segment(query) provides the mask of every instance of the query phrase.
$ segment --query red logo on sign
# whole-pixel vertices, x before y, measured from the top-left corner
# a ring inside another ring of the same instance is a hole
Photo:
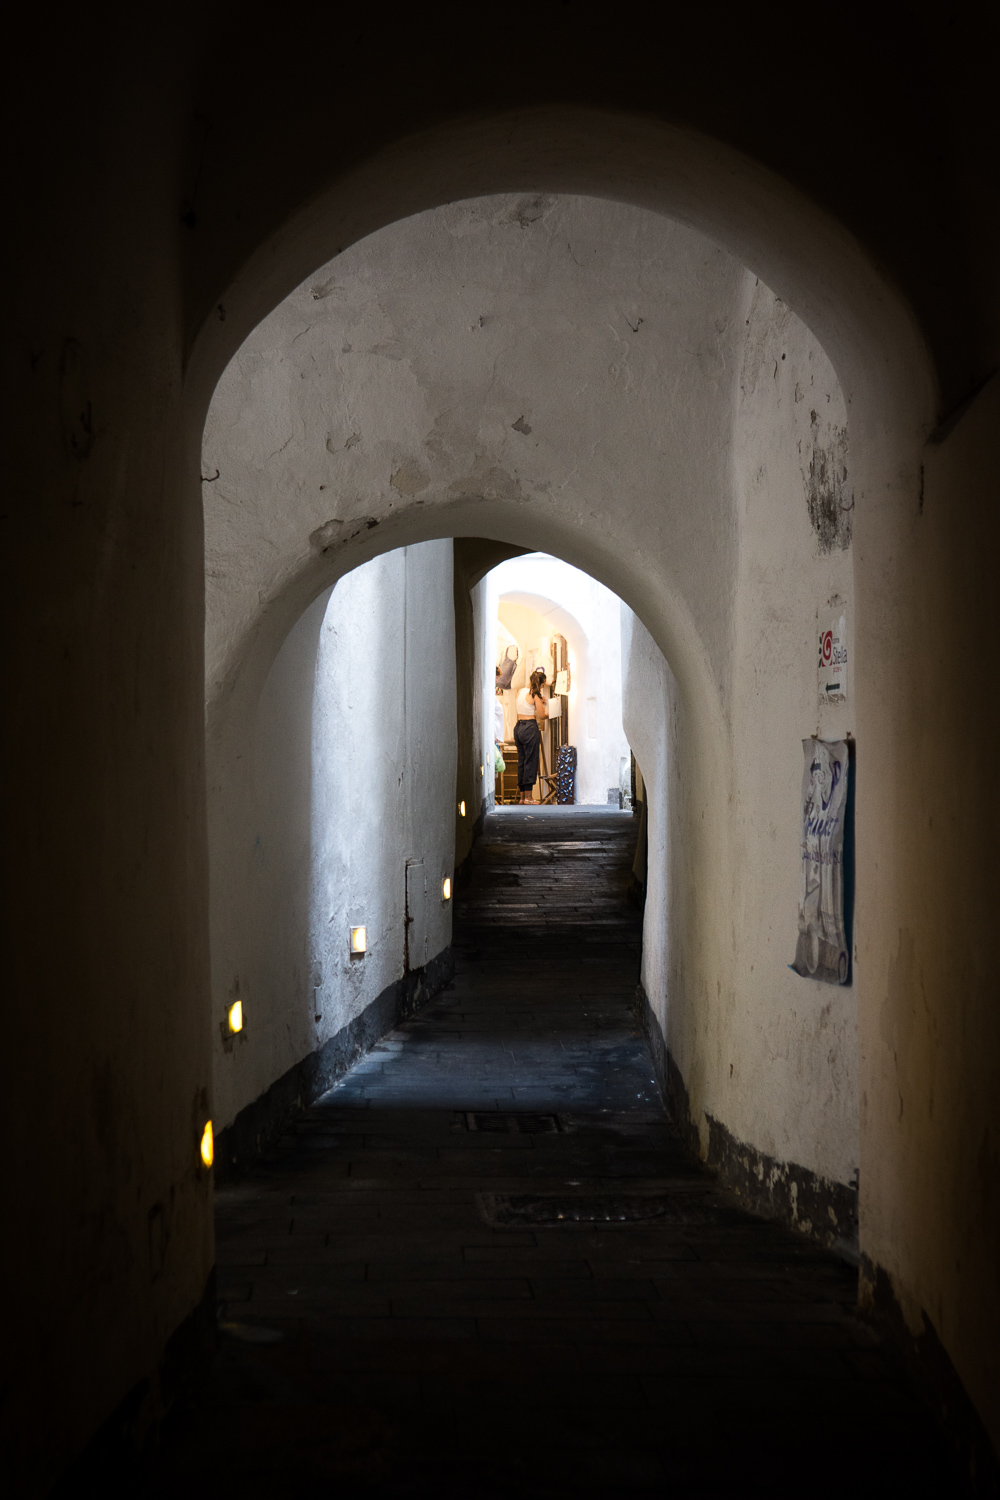
[[[832,662],[833,646],[833,634],[832,630],[826,630],[821,637],[821,657],[823,665],[828,665]]]

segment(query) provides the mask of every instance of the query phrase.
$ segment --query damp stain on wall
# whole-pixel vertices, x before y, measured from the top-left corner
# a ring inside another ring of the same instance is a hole
[[[823,423],[823,432],[818,414],[814,409],[811,414],[812,444],[808,467],[804,472],[807,504],[810,520],[818,540],[820,553],[826,554],[839,550],[847,550],[851,543],[854,500],[849,481],[847,460],[848,440],[846,427]]]

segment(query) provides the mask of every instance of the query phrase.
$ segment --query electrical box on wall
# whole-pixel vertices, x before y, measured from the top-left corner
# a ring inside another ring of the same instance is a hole
[[[423,967],[427,961],[428,925],[427,887],[425,867],[422,861],[407,861],[405,872],[405,916],[406,938],[405,961],[407,971]]]
[[[821,704],[826,702],[843,703],[847,701],[849,673],[848,624],[846,606],[835,599],[819,614],[818,645],[818,696]]]

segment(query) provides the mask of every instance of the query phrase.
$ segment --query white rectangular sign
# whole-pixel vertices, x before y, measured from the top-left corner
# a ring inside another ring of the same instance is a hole
[[[842,607],[820,613],[818,637],[818,682],[819,698],[821,702],[845,702],[847,698],[849,663],[846,609]]]

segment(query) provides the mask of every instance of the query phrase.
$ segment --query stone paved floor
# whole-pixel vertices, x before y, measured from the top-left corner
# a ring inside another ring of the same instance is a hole
[[[420,1015],[390,1035],[313,1109],[248,1182],[216,1193],[221,1346],[212,1378],[177,1415],[149,1491],[154,1495],[445,1497],[468,1500],[526,1497],[964,1495],[927,1417],[868,1328],[854,1315],[855,1272],[799,1237],[745,1213],[684,1153],[662,1116],[645,1047],[631,1014],[640,943],[639,916],[625,900],[636,823],[607,811],[503,809],[492,816],[456,902],[456,981]]]

